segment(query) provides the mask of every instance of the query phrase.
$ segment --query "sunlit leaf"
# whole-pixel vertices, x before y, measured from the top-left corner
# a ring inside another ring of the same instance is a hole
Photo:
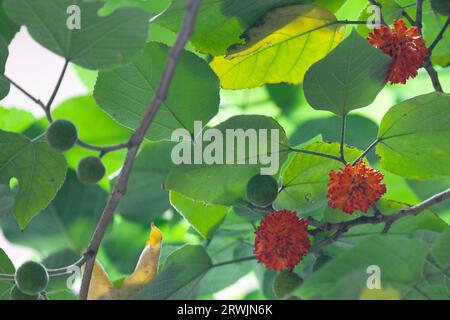
[[[282,82],[295,83],[300,83],[309,67],[329,53],[342,40],[343,30],[340,25],[336,24],[336,19],[332,13],[319,7],[303,5],[295,5],[276,9],[267,14],[262,24],[248,31],[247,36],[249,40],[246,45],[235,48],[233,52],[223,57],[216,57],[211,63],[212,68],[220,78],[222,87],[226,89],[237,89],[257,87],[267,83],[278,83]]]

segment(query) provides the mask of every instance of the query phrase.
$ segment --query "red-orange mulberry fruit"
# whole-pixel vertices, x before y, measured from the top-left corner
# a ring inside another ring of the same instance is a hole
[[[417,77],[417,72],[424,64],[424,60],[428,54],[428,50],[425,45],[425,42],[417,27],[408,28],[403,20],[395,20],[393,29],[383,24],[368,35],[368,41],[375,47],[381,50],[392,57],[392,61],[387,78],[392,84],[402,83],[405,84],[407,79]]]
[[[308,225],[307,221],[297,217],[296,211],[281,210],[274,211],[266,215],[262,220],[260,225],[256,231],[256,235],[254,252],[259,262],[264,264],[268,268],[282,272],[284,267],[291,270],[302,261],[302,258],[306,255],[310,248],[310,242],[307,229]]]
[[[386,191],[386,185],[381,183],[384,176],[382,173],[367,166],[361,160],[354,165],[348,164],[338,172],[332,170],[329,175],[328,190],[327,198],[329,199],[328,204],[331,208],[336,209],[341,206],[344,212],[350,214],[357,210],[367,212],[370,206],[380,199]]]

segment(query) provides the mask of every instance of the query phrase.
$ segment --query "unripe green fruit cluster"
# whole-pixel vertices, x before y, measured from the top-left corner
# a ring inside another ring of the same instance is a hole
[[[278,184],[276,180],[272,176],[264,175],[256,175],[250,179],[247,185],[246,192],[247,190],[247,196],[250,202],[254,205],[260,207],[265,207],[269,205],[274,202],[277,197],[278,193]]]
[[[49,144],[54,148],[60,151],[66,151],[72,148],[75,144],[78,138],[78,134],[75,125],[71,122],[67,120],[56,120],[49,126],[46,132],[46,137]]]
[[[12,289],[10,293],[11,299],[16,300],[35,300],[39,298],[40,292],[44,291],[48,285],[49,281],[49,276],[47,271],[43,265],[39,263],[31,261],[28,261],[18,268],[15,274],[15,285]]]
[[[77,172],[77,176],[80,182],[89,185],[95,184],[101,180],[104,176],[106,172],[105,166],[103,164],[100,158],[93,156],[88,156],[80,161],[78,165]]]

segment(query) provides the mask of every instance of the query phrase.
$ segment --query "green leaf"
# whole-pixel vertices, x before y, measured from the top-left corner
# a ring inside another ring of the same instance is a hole
[[[446,229],[440,236],[433,244],[431,248],[431,253],[434,259],[436,260],[440,267],[444,268],[444,269],[449,266],[450,262],[450,229],[448,226]]]
[[[381,122],[378,136],[381,140],[376,149],[377,154],[381,157],[381,165],[386,169],[405,178],[420,179],[429,179],[450,175],[450,166],[448,166],[450,159],[450,95],[439,93],[431,93],[422,96],[418,96],[394,106],[386,113]]]
[[[284,298],[298,287],[300,286],[303,281],[295,272],[287,271],[283,271],[277,275],[274,281],[273,286],[273,290],[276,296],[280,299]]]
[[[170,201],[173,207],[206,239],[211,238],[224,219],[230,208],[225,206],[213,205],[191,199],[175,192],[170,192]]]
[[[198,51],[210,54],[216,56],[226,54],[228,48],[235,44],[242,44],[246,42],[241,36],[248,28],[256,24],[261,17],[268,11],[285,5],[298,4],[299,0],[281,0],[263,1],[243,0],[239,1],[231,0],[224,0],[220,1],[212,0],[203,0],[201,4],[197,19],[195,30],[191,40]],[[174,0],[172,4],[156,22],[166,27],[175,32],[179,32],[187,0]],[[300,1],[302,3],[309,3],[312,1]]]
[[[31,140],[21,135],[0,130],[0,143],[2,146],[2,151],[0,154],[0,182],[7,186],[12,178],[16,178],[19,183],[19,190],[15,200],[13,211],[21,229],[24,229],[31,219],[47,206],[54,197],[64,182],[67,169],[66,162],[62,154],[54,150],[43,140]]]
[[[329,178],[329,172],[332,170],[337,170],[345,165],[335,160],[308,154],[298,153],[292,153],[283,169],[281,177],[282,190],[274,204],[275,208],[280,208],[294,210],[299,210],[301,214],[305,214],[322,207],[326,204],[327,185]],[[339,143],[314,142],[300,147],[300,149],[328,154],[330,155],[339,156]],[[357,149],[347,147],[344,149],[347,161],[355,160],[362,152]]]
[[[214,263],[218,263],[235,259],[252,256],[253,254],[253,245],[243,239],[245,237],[248,241],[252,241],[254,231],[250,224],[246,224],[249,226],[249,230],[240,234],[241,238],[231,235],[221,235],[222,231],[226,231],[222,227],[217,231],[217,235],[212,239],[207,248],[207,251]],[[202,279],[199,288],[199,295],[213,294],[234,284],[236,281],[252,271],[256,264],[256,260],[250,260],[210,269]],[[229,216],[226,217],[227,221]]]
[[[146,10],[152,14],[156,14],[161,12],[168,7],[171,1],[169,0],[101,0],[106,2],[99,12],[100,15],[106,15],[110,14],[116,10],[120,8],[127,7],[136,7],[141,8]]]
[[[174,129],[184,128],[193,133],[194,121],[202,121],[204,125],[217,114],[219,102],[219,86],[217,78],[204,61],[193,54],[184,51],[180,59],[171,85],[171,89],[166,99],[146,135],[147,138],[154,141],[158,140],[169,139]],[[99,105],[114,118],[127,127],[136,128],[139,124],[144,113],[155,95],[164,70],[170,47],[156,43],[149,43],[140,57],[131,64],[127,66],[107,71],[100,72],[94,92],[94,96]]]
[[[51,204],[40,214],[32,220],[24,231],[19,230],[13,220],[12,216],[5,216],[0,219],[0,225],[7,239],[11,242],[33,248],[43,253],[50,253],[64,249],[70,249],[75,252],[82,253],[88,244],[91,236],[95,229],[97,223],[106,204],[108,194],[98,186],[86,186],[80,183],[77,178],[75,172],[69,170],[65,183]]]
[[[447,0],[431,0],[431,5],[433,10],[438,13],[445,16],[449,16],[450,14],[450,2],[449,4]]]
[[[33,115],[25,110],[13,108],[9,108],[7,109],[0,106],[0,127],[2,130],[19,133],[24,131],[33,124],[35,120]]]
[[[97,11],[102,6],[102,2],[86,2],[79,0],[4,0],[4,7],[9,17],[17,23],[26,25],[29,32],[34,39],[48,49],[74,63],[89,69],[100,69],[130,62],[144,46],[147,37],[149,18],[149,14],[144,10],[133,8],[127,8],[119,10],[107,17],[99,17]],[[71,23],[77,19],[76,13],[67,10],[72,5],[78,6],[81,13],[79,17],[81,23],[80,29],[70,29]]]
[[[244,143],[245,150],[240,158],[236,157],[238,143],[236,145],[233,164],[219,164],[216,162],[212,164],[183,164],[174,166],[171,170],[167,178],[165,186],[167,189],[175,191],[195,200],[204,201],[208,203],[229,206],[242,203],[246,203],[246,186],[250,178],[259,173],[263,167],[269,167],[258,163],[254,164],[250,164],[250,144],[246,137]],[[287,157],[288,140],[284,131],[276,121],[268,117],[256,115],[245,115],[233,117],[215,127],[221,132],[225,140],[220,144],[219,149],[223,148],[222,151],[223,156],[227,154],[226,133],[227,129],[240,130],[251,132],[249,129],[260,130],[268,130],[266,141],[260,140],[260,145],[256,147],[256,154],[259,158],[262,156],[271,156],[279,161],[279,166],[281,166]],[[279,135],[278,153],[271,153],[271,130],[276,130]],[[187,145],[191,150],[194,146],[188,142]],[[252,162],[257,160],[255,156],[251,158]],[[223,159],[222,163],[226,163],[226,159]],[[239,165],[238,161],[245,162]],[[236,141],[235,136],[232,141]]]
[[[3,76],[5,69],[5,65],[7,60],[8,54],[8,49],[7,44],[4,39],[0,36],[0,100],[7,96],[9,92],[10,86],[9,81],[6,80]]]
[[[171,254],[167,259],[163,269],[151,283],[145,286],[143,290],[132,298],[136,300],[169,300],[190,299],[194,297],[199,282],[204,275],[212,266],[212,262],[210,257],[202,246],[194,245],[186,245]]]
[[[295,110],[295,108],[300,102],[301,98],[301,87],[297,85],[286,84],[269,84],[265,86],[268,92],[270,97],[277,106],[282,110],[283,114],[288,115]]]
[[[392,59],[387,55],[372,46],[354,30],[348,38],[343,41],[340,45],[323,59],[312,66],[306,73],[303,86],[306,98],[308,102],[314,109],[330,111],[338,115],[346,115],[352,110],[364,107],[372,103],[380,91],[384,88],[387,72]]]
[[[15,23],[7,16],[3,7],[3,4],[4,0],[0,0],[0,38],[3,38],[7,44],[9,44],[21,27]]]
[[[5,274],[13,274],[15,273],[15,269],[13,264],[9,258],[4,251],[0,248],[0,273]],[[14,283],[13,281],[0,281],[0,300],[10,300],[10,298],[9,294],[12,287]]]
[[[420,279],[428,247],[422,241],[410,239],[402,236],[376,235],[367,238],[349,250],[341,254],[307,278],[297,292],[302,298],[321,298],[325,299],[342,298],[342,292],[350,293],[347,299],[358,298],[362,289],[366,287],[366,281],[371,275],[365,272],[369,266],[376,265],[380,267],[381,273],[381,285],[383,289],[389,286],[400,289],[412,286]]]
[[[118,209],[121,214],[128,219],[141,222],[148,224],[165,211],[170,208],[169,195],[167,191],[163,189],[163,184],[172,166],[172,161],[170,157],[171,151],[174,144],[170,142],[159,142],[144,145],[137,158],[127,187],[127,194],[123,197]]]
[[[343,28],[337,24],[335,16],[327,10],[318,7],[306,5],[295,5],[276,9],[267,14],[261,24],[248,31],[246,35],[249,40],[246,45],[237,47],[228,55],[217,57],[211,62],[211,66],[221,80],[221,86],[225,89],[240,89],[257,87],[267,83],[298,83],[302,82],[305,74],[310,66],[327,55],[341,40],[343,36]]]
[[[0,217],[4,216],[3,215],[11,213],[14,205],[14,193],[11,191],[9,186],[7,185],[0,184]]]

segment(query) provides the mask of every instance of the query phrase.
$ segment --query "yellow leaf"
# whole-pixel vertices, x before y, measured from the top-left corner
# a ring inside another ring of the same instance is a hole
[[[88,296],[88,300],[107,300],[112,298],[110,296],[114,289],[114,287],[108,276],[99,262],[95,261],[91,280],[89,290]]]
[[[162,234],[160,230],[156,227],[152,225],[151,235],[150,236],[146,246],[143,251],[137,264],[134,272],[124,280],[124,286],[141,286],[146,284],[150,282],[154,277],[156,275],[158,266],[162,239]]]
[[[143,250],[133,273],[124,279],[122,286],[119,288],[114,287],[101,265],[96,260],[94,268],[89,291],[88,300],[123,300],[137,293],[140,289],[153,280],[157,273],[159,261],[162,239],[162,233],[158,228],[152,225],[150,236],[144,249]]]
[[[305,74],[311,65],[323,58],[341,42],[344,34],[342,25],[337,24],[335,16],[325,9],[309,5],[294,5],[276,9],[267,14],[262,24],[248,31],[247,36],[249,40],[245,46],[239,47],[225,57],[216,57],[211,63],[212,68],[218,76],[224,89],[238,89],[258,87],[268,83],[279,83],[283,82],[294,83],[302,82]]]

